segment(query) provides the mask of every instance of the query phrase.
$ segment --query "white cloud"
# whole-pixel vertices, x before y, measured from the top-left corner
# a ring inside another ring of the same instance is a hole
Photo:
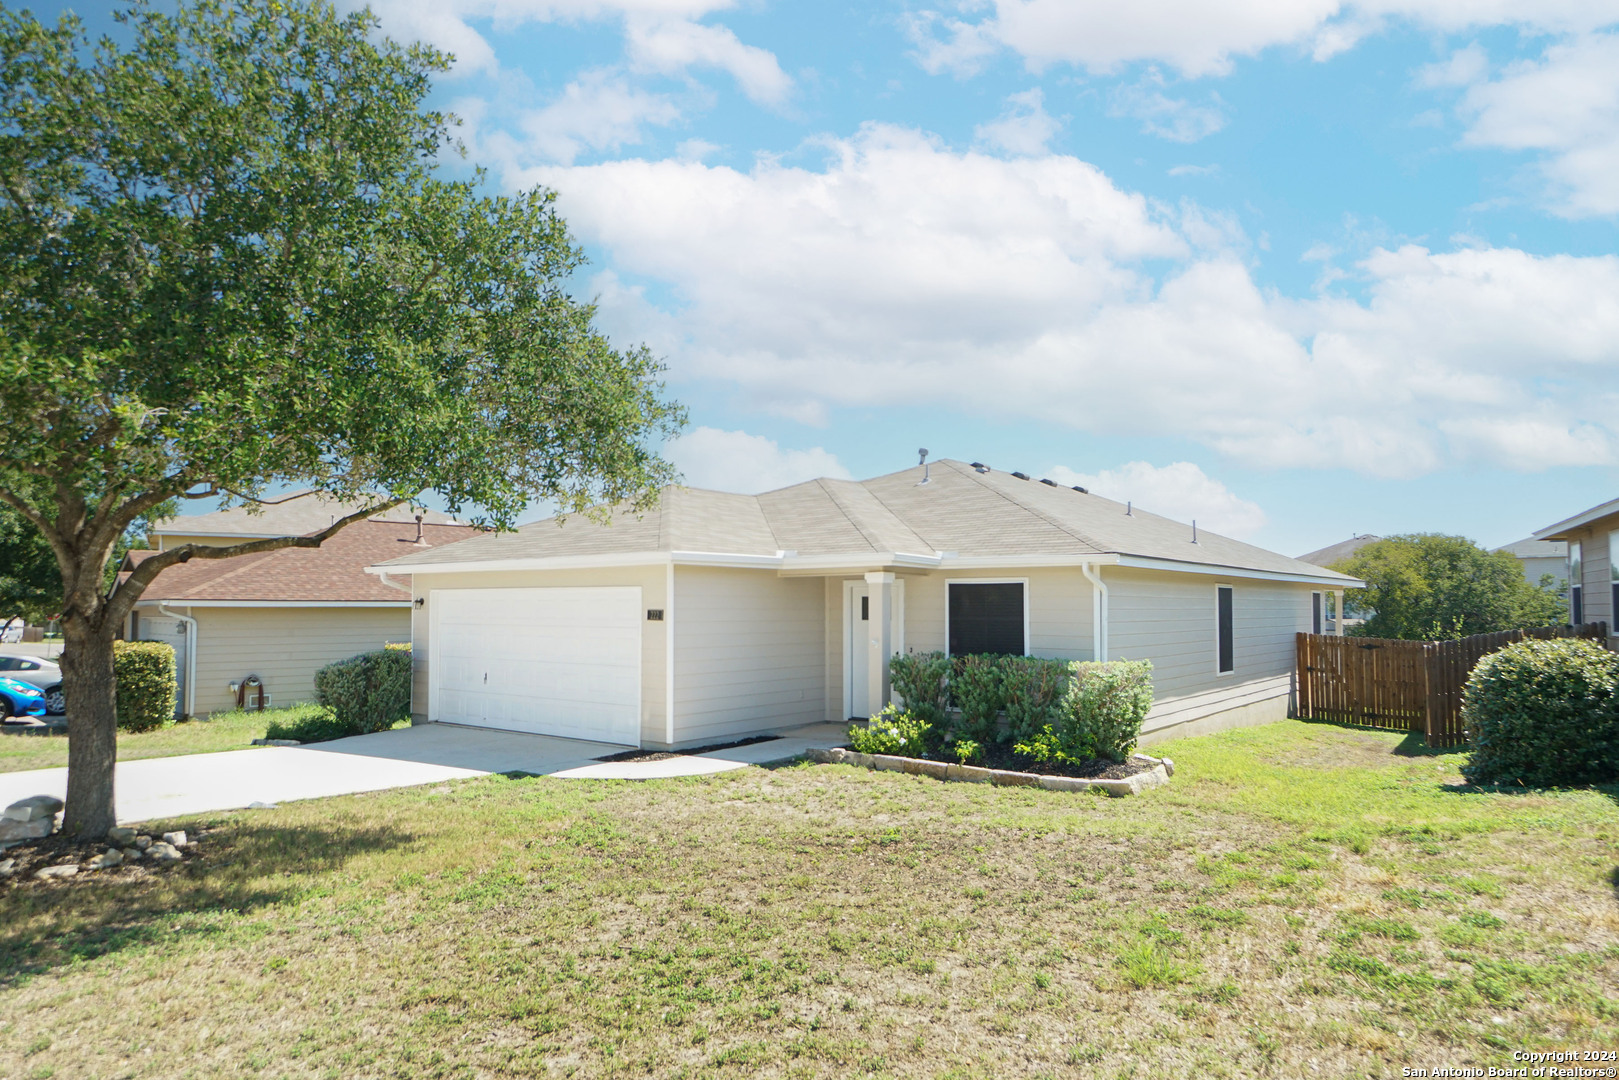
[[[638,90],[610,70],[587,71],[566,86],[558,99],[541,109],[525,114],[518,123],[528,140],[520,152],[529,152],[540,159],[571,164],[581,152],[611,150],[640,143],[645,125],[670,125],[680,118],[680,110],[664,96]]]
[[[931,10],[917,12],[908,22],[922,66],[932,72],[972,73],[1000,48],[1011,49],[1036,70],[1055,63],[1075,64],[1096,72],[1109,72],[1131,62],[1161,62],[1188,76],[1220,75],[1228,72],[1235,57],[1254,55],[1273,46],[1299,46],[1321,61],[1350,47],[1388,21],[1398,20],[1446,32],[1501,25],[1548,33],[1584,32],[1619,20],[1614,0],[1373,0],[1244,0],[1218,4],[1200,0],[976,0],[958,5],[966,18]],[[973,18],[977,10],[992,8],[988,16]]]
[[[1174,98],[1165,93],[1166,82],[1158,70],[1152,69],[1137,83],[1116,87],[1110,96],[1110,113],[1116,116],[1128,116],[1142,121],[1142,132],[1179,142],[1188,143],[1197,141],[1220,130],[1224,126],[1225,117],[1217,105],[1219,98],[1214,97],[1215,105],[1199,105],[1182,98]]]
[[[664,456],[681,470],[685,481],[689,486],[749,494],[763,492],[822,477],[849,478],[850,474],[834,454],[820,447],[803,450],[783,450],[775,440],[741,431],[726,431],[708,427],[699,427],[665,444]]]
[[[1039,87],[1028,90],[1007,97],[1007,109],[994,121],[977,126],[974,133],[976,142],[996,147],[1012,154],[1031,155],[1046,152],[1048,142],[1061,130],[1061,122],[1045,112],[1043,105],[1043,92]]]
[[[1488,72],[1489,62],[1487,54],[1479,44],[1473,43],[1454,52],[1444,61],[1426,66],[1418,72],[1418,85],[1426,87],[1466,86],[1478,81]]]
[[[1615,463],[1613,370],[1619,363],[1619,257],[1545,257],[1491,247],[1381,249],[1344,271],[1360,279],[1367,298],[1286,298],[1256,285],[1228,225],[1190,204],[1173,212],[1117,187],[1096,168],[1068,155],[1001,158],[952,151],[919,132],[872,124],[849,139],[827,140],[828,160],[817,170],[763,161],[748,172],[679,159],[536,168],[507,177],[509,182],[553,186],[571,226],[607,253],[619,272],[667,284],[674,298],[661,313],[676,377],[723,381],[753,406],[810,420],[835,407],[938,406],[1002,420],[1032,418],[1108,435],[1190,438],[1249,464],[1356,469],[1378,475],[1412,475],[1457,462],[1484,461],[1530,470],[1584,451],[1590,463]]]
[[[471,25],[472,21],[490,20],[498,31],[531,22],[549,23],[618,20],[624,24],[628,57],[637,70],[677,76],[692,67],[715,67],[730,73],[750,98],[768,104],[780,104],[793,85],[771,52],[742,42],[728,28],[700,23],[698,19],[735,6],[735,0],[368,0],[388,34],[402,40],[421,40],[456,55],[455,75],[498,71],[498,62],[490,42]],[[340,0],[348,9],[364,6],[360,0]]]
[[[1181,521],[1196,521],[1201,528],[1239,539],[1254,535],[1267,524],[1266,514],[1257,503],[1241,498],[1193,463],[1181,461],[1160,468],[1144,461],[1132,461],[1116,469],[1105,469],[1096,473],[1082,473],[1065,466],[1054,466],[1043,474],[1063,484],[1083,486],[1095,494],[1120,502],[1130,502],[1145,510]]]
[[[1454,77],[1470,83],[1459,108],[1471,124],[1464,140],[1474,146],[1540,153],[1540,169],[1553,210],[1570,217],[1619,215],[1619,33],[1586,35],[1548,47],[1540,61],[1509,65],[1495,80],[1484,80],[1484,66],[1462,67]]]
[[[627,42],[630,61],[637,70],[669,75],[678,74],[693,66],[717,67],[732,75],[747,96],[756,102],[772,105],[781,104],[791,91],[792,81],[782,70],[775,56],[767,50],[744,44],[728,28],[704,25],[685,19],[655,20],[637,18],[628,21]]]

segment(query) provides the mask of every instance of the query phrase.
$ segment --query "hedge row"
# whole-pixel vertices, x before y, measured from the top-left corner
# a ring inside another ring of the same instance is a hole
[[[964,761],[976,759],[985,748],[1009,743],[1016,752],[1040,761],[1077,763],[1101,757],[1121,762],[1134,749],[1142,722],[1153,704],[1150,661],[1074,662],[1032,657],[974,655],[952,658],[941,652],[902,654],[891,659],[891,682],[904,707],[891,707],[866,727],[850,733],[860,743],[886,738],[914,747],[920,739],[930,755],[942,752]],[[862,752],[904,752],[896,749],[871,750],[855,745]]]
[[[169,644],[149,641],[116,641],[114,645],[114,675],[116,687],[116,711],[118,728],[131,732],[146,732],[173,725],[178,702],[175,649]]]

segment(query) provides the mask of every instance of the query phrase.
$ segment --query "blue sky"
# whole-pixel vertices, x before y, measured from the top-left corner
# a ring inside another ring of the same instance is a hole
[[[468,154],[501,189],[549,185],[593,263],[576,288],[601,300],[601,324],[625,345],[644,340],[668,360],[670,390],[691,409],[692,431],[668,451],[694,484],[756,491],[820,474],[867,476],[914,464],[915,449],[1063,479],[1295,555],[1360,532],[1450,531],[1496,546],[1617,494],[1619,353],[1619,0],[1366,0],[1091,0],[966,0],[960,3],[796,3],[713,0],[377,0],[385,33],[431,41],[459,57],[434,99],[463,117]]]

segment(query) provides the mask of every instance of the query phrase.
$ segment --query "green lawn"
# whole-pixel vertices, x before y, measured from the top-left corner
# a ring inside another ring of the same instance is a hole
[[[1180,768],[1170,788],[1127,799],[946,783],[900,774],[806,765],[641,784],[498,777],[188,820],[207,856],[164,880],[79,879],[64,888],[10,887],[0,902],[0,1076],[526,1077],[530,1076],[1397,1077],[1402,1067],[1509,1065],[1513,1049],[1619,1050],[1619,807],[1615,790],[1492,794],[1456,789],[1458,755],[1401,754],[1401,737],[1292,722],[1162,746]]]
[[[218,719],[180,722],[166,729],[140,734],[120,733],[118,737],[118,761],[250,748],[253,739],[264,737],[266,725],[282,711],[240,712],[222,715]],[[69,741],[65,735],[34,736],[0,735],[0,773],[67,766]]]

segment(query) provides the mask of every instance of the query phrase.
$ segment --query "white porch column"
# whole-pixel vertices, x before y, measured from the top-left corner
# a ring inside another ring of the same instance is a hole
[[[868,699],[870,712],[873,716],[890,702],[892,693],[889,665],[889,660],[893,650],[892,626],[894,606],[893,598],[895,574],[887,572],[871,572],[864,575],[869,588],[868,628]]]

